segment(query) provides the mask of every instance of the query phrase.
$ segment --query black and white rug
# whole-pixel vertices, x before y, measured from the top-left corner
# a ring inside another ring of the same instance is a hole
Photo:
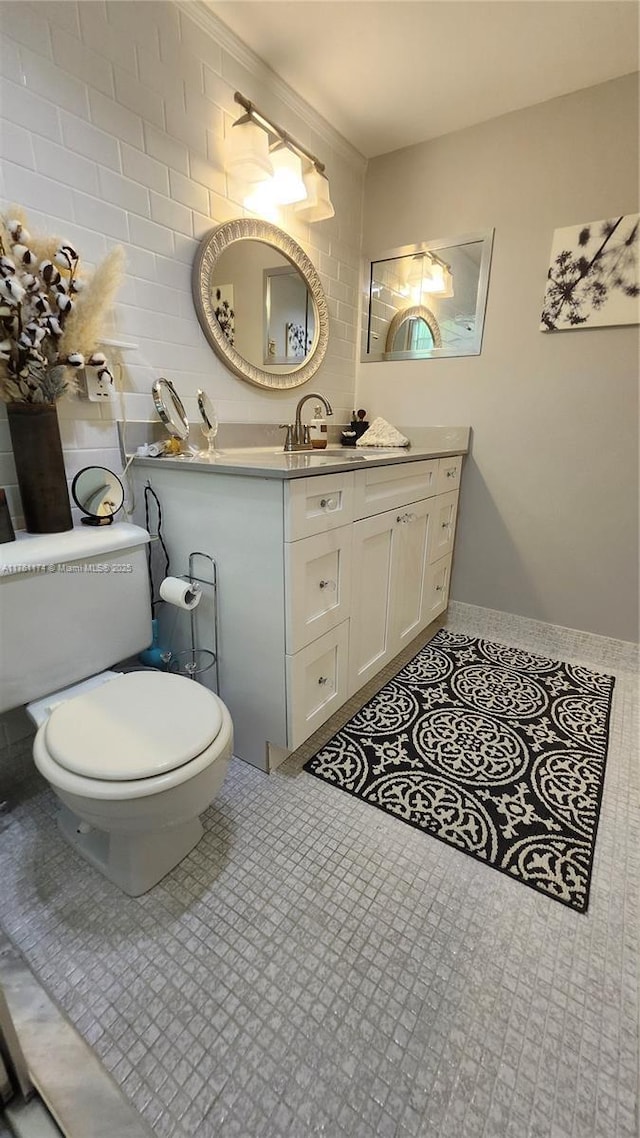
[[[459,633],[442,630],[305,765],[305,770],[581,912],[586,911],[605,770],[614,677]]]

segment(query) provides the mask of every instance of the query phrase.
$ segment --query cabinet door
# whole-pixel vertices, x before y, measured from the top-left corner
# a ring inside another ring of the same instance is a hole
[[[458,500],[458,492],[454,491],[448,494],[438,495],[435,499],[435,507],[433,529],[433,536],[430,549],[430,560],[434,562],[451,553],[453,549]]]
[[[426,579],[432,508],[432,501],[424,500],[403,508],[378,514],[354,524],[353,571],[350,646],[350,693],[354,692],[376,674],[427,622],[427,602]]]
[[[346,701],[348,694],[347,662],[349,621],[345,621],[295,654],[286,656],[286,669],[288,694],[287,743],[290,750],[297,748]]]
[[[448,601],[452,555],[450,554],[445,557],[430,564],[429,569],[426,594],[426,617],[425,624],[433,620],[446,608]]]
[[[436,498],[417,502],[395,513],[393,573],[391,602],[392,624],[391,635],[394,655],[411,641],[428,622],[427,611],[427,578],[434,511]]]
[[[349,658],[349,678],[350,694],[354,692],[376,673],[393,654],[390,602],[392,587],[393,559],[395,551],[394,542],[397,527],[396,512],[385,512],[356,523],[353,528],[353,582]]]
[[[351,592],[351,558],[352,526],[347,526],[285,545],[286,617],[286,652],[290,654],[296,652],[343,621],[348,617]]]

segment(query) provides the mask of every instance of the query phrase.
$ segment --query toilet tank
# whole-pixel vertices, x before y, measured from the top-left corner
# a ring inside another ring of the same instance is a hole
[[[150,595],[147,565],[148,532],[129,523],[116,523],[109,526],[79,527],[64,533],[47,535],[20,535],[17,541],[0,545],[0,713],[88,677],[147,647],[152,641]]]

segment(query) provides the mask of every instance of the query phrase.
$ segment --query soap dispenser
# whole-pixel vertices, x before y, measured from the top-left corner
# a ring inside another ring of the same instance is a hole
[[[312,447],[315,449],[322,449],[326,448],[328,440],[328,426],[324,415],[322,406],[318,403],[314,409],[314,415],[309,425],[309,435]]]

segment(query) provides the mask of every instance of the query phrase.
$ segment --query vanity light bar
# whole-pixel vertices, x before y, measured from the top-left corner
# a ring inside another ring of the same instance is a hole
[[[245,111],[248,118],[242,117],[233,125],[247,121],[252,121],[292,150],[309,161],[321,175],[325,173],[325,166],[320,159],[295,140],[290,134],[267,117],[248,99],[236,90],[234,94],[234,99]]]

